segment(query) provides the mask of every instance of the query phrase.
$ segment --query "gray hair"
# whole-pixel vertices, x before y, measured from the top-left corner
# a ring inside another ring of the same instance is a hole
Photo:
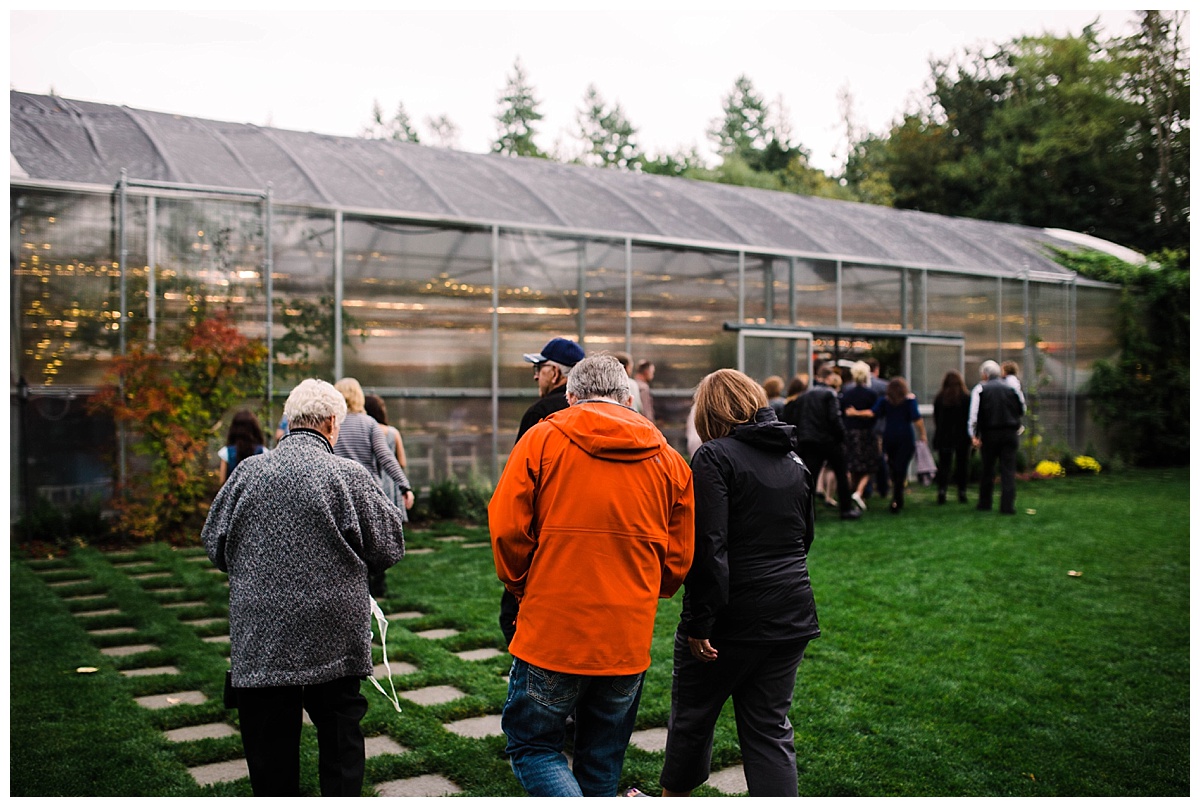
[[[338,424],[342,423],[347,413],[346,399],[341,392],[328,382],[312,378],[301,381],[291,392],[284,406],[284,414],[288,421],[289,429],[305,428],[318,429],[331,417],[336,417]]]
[[[566,392],[580,400],[603,398],[627,405],[630,397],[628,378],[623,366],[618,359],[611,355],[596,355],[584,359],[575,365],[568,379]]]
[[[981,376],[989,380],[1001,377],[1001,368],[999,364],[992,360],[987,360],[981,364],[980,369]]]

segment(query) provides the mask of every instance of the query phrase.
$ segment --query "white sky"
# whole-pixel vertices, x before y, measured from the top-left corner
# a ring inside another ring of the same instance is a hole
[[[712,154],[706,132],[738,75],[744,72],[767,101],[784,101],[793,140],[809,150],[815,166],[831,172],[841,167],[833,155],[845,143],[837,92],[848,86],[858,124],[880,132],[920,96],[929,76],[929,58],[944,58],[967,46],[1003,42],[1022,34],[1076,34],[1098,17],[1103,35],[1125,34],[1135,20],[1134,11],[791,11],[744,5],[740,11],[705,11],[703,2],[672,8],[607,4],[604,11],[500,10],[292,11],[12,11],[10,15],[10,88],[211,119],[349,136],[360,134],[377,99],[389,117],[401,100],[425,142],[430,142],[425,118],[446,113],[461,129],[459,149],[485,153],[496,136],[497,97],[519,56],[545,116],[536,140],[542,149],[577,152],[575,115],[590,82],[608,102],[619,101],[646,151],[660,155],[695,146],[705,155]]]

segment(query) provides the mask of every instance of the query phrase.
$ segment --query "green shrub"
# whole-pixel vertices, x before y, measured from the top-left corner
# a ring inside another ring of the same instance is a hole
[[[96,498],[72,504],[65,508],[54,504],[40,496],[29,510],[13,524],[13,535],[17,544],[24,547],[52,547],[60,550],[80,545],[105,543],[113,537],[111,525],[104,517],[100,501]]]

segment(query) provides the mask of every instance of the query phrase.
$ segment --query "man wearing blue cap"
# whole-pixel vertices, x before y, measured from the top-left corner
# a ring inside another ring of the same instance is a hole
[[[516,442],[533,426],[554,412],[568,408],[566,393],[567,380],[572,367],[585,357],[583,349],[575,342],[565,338],[558,337],[549,341],[540,352],[523,354],[524,360],[533,364],[534,375],[541,397],[527,409],[519,425]],[[506,588],[502,595],[499,622],[506,641],[510,643],[515,633],[515,621],[519,607],[515,598]]]

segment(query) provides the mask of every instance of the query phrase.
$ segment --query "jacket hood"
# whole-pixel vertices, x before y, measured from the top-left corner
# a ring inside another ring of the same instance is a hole
[[[757,409],[753,419],[748,423],[736,426],[730,436],[734,439],[769,452],[785,454],[796,449],[793,426],[779,421],[770,407]]]
[[[662,434],[648,419],[628,408],[614,402],[602,401],[584,401],[549,415],[544,422],[557,429],[573,443],[591,456],[616,461],[641,461],[657,455],[668,446]]]

